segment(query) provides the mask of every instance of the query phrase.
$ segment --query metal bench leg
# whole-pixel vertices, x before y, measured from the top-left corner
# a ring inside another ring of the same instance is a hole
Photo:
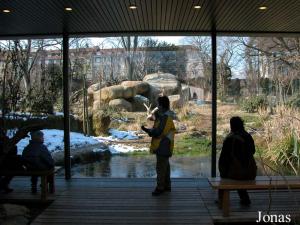
[[[44,201],[47,199],[47,176],[41,176],[41,200]]]
[[[224,217],[228,217],[229,216],[230,206],[230,194],[229,190],[223,190],[222,206],[223,211],[223,215]]]

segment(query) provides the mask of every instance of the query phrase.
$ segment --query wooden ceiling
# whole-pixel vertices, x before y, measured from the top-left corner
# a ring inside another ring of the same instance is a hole
[[[0,0],[0,38],[19,36],[55,36],[60,35],[65,31],[73,35],[101,36],[127,34],[162,35],[167,34],[186,35],[190,35],[198,33],[208,33],[212,31],[215,26],[216,33],[232,35],[246,35],[255,33],[264,34],[300,34],[300,0]],[[137,9],[133,10],[129,9],[129,5],[136,5]],[[259,6],[268,6],[267,10],[259,10]],[[72,7],[72,11],[68,12],[63,9],[66,7]],[[195,9],[194,5],[200,5],[202,9]],[[9,9],[11,13],[4,13],[3,9]]]

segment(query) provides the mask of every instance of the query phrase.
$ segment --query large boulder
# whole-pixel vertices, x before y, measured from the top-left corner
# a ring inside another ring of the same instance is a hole
[[[98,100],[93,102],[92,110],[95,111],[99,110],[101,107],[101,102]]]
[[[95,83],[97,84],[94,84],[90,86],[89,86],[87,90],[88,94],[93,94],[94,92],[99,90],[100,88],[98,87],[100,87],[99,83]]]
[[[100,100],[100,95],[102,100],[105,102],[109,102],[109,101],[114,99],[121,98],[123,97],[123,93],[124,91],[123,86],[119,85],[115,85],[113,86],[102,88],[102,89],[95,92],[94,91],[93,97],[94,101]],[[101,93],[98,92],[101,91]]]
[[[127,111],[130,112],[132,111],[132,104],[124,99],[114,99],[109,102],[109,106],[115,107],[121,110]]]
[[[135,89],[135,93],[138,94],[144,94],[148,92],[149,90],[149,84],[147,82],[139,81],[124,81],[120,84],[124,87],[131,87]]]
[[[138,112],[142,112],[146,111],[146,109],[144,105],[144,104],[148,105],[149,103],[149,99],[145,97],[140,95],[137,95],[131,99],[131,102],[133,111]]]
[[[159,94],[163,94],[167,96],[172,95],[180,94],[181,90],[181,84],[174,75],[167,73],[153,73],[155,74],[150,74],[145,76],[143,80],[144,81],[150,84],[150,90],[148,96],[151,102],[155,102]]]
[[[126,99],[131,98],[132,98],[136,95],[136,91],[134,87],[130,87],[126,86],[124,87],[123,88],[123,95],[122,97]]]
[[[179,94],[181,89],[181,85],[180,83],[174,75],[167,73],[153,73],[155,74],[150,74],[145,76],[143,80],[144,81],[148,83],[152,86],[158,89],[166,95],[168,96],[170,95]]]

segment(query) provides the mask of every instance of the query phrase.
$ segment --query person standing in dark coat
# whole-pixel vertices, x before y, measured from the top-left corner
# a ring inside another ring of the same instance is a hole
[[[22,156],[24,163],[28,170],[37,170],[37,171],[54,169],[54,161],[50,153],[47,148],[43,143],[44,143],[44,137],[43,132],[39,131],[35,131],[30,133],[31,137],[30,143],[25,147],[23,151]],[[36,193],[37,191],[37,187],[38,177],[36,176],[31,176],[32,193]],[[53,179],[54,179],[53,175],[51,175],[47,177],[48,184],[49,183],[53,183]],[[53,193],[55,191],[53,190],[48,190]],[[48,186],[53,187],[53,184]]]
[[[229,135],[225,138],[219,160],[219,169],[221,178],[226,178],[240,180],[254,180],[256,176],[257,166],[254,157],[255,150],[255,146],[254,141],[252,137],[249,133],[245,131],[244,126],[243,120],[239,117],[232,117],[230,120],[230,125],[231,131]],[[246,205],[252,204],[251,203],[249,196],[246,190],[237,190],[241,200],[241,204]]]
[[[170,109],[170,104],[169,100],[167,96],[163,96],[158,98],[158,111],[155,115],[155,120],[153,128],[150,129],[143,126],[141,128],[152,138],[151,142],[150,151],[152,154],[156,154],[156,159],[157,185],[155,189],[152,193],[153,196],[158,196],[165,192],[165,191],[170,192],[171,190],[170,167],[169,159],[172,155],[174,145],[175,127],[173,121],[173,117],[174,113]]]

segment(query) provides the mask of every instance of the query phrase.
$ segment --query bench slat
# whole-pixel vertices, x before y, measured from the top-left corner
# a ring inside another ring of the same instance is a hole
[[[252,190],[271,189],[296,189],[300,188],[300,177],[274,177],[270,179],[271,178],[264,176],[266,177],[258,177],[254,180],[239,180],[216,178],[208,178],[208,180],[211,186],[215,189],[229,190],[242,189]]]
[[[29,170],[19,171],[13,170],[9,171],[3,170],[0,171],[0,175],[5,176],[45,176],[50,175],[57,172],[57,171],[61,169],[61,167],[58,167],[58,166],[53,169],[49,170],[35,171]]]
[[[300,177],[296,176],[286,177],[276,177],[260,176],[253,180],[243,180],[223,179],[219,177],[215,178],[208,178],[208,181],[213,188],[218,189],[219,203],[219,207],[221,207],[223,211],[223,216],[225,217],[229,216],[230,212],[230,191],[233,190],[243,189],[247,190],[278,189],[300,189]]]

